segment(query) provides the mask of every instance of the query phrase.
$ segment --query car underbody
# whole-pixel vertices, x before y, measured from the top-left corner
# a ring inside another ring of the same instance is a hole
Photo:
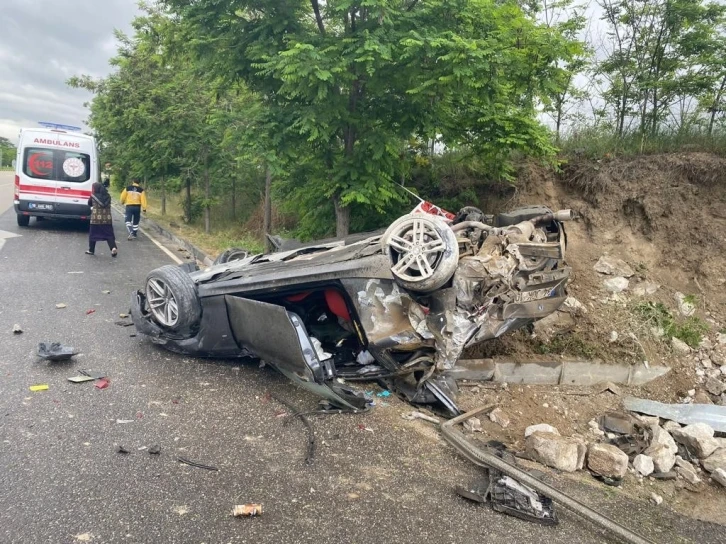
[[[564,303],[570,269],[564,263],[566,238],[562,221],[571,219],[570,211],[553,212],[545,207],[529,207],[490,217],[475,208],[464,208],[455,217],[434,207],[434,213],[417,211],[394,222],[385,232],[301,245],[284,251],[284,243],[277,243],[277,252],[252,256],[241,250],[225,252],[222,262],[201,271],[190,265],[162,267],[149,273],[145,288],[133,294],[131,314],[138,330],[171,351],[202,357],[253,357],[263,360],[300,385],[325,398],[338,407],[357,410],[366,408],[366,397],[349,383],[376,379],[414,403],[435,404],[447,414],[458,415],[456,381],[447,377],[465,348],[521,328],[552,313]]]

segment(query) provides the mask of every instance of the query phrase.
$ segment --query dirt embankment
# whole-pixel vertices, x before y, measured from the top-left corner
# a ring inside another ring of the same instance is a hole
[[[671,372],[642,388],[631,388],[625,392],[665,402],[679,402],[695,390],[698,402],[720,402],[704,390],[708,374],[726,363],[726,346],[718,344],[719,334],[726,324],[726,159],[702,152],[595,161],[583,160],[564,164],[560,173],[531,164],[521,169],[516,189],[507,197],[482,198],[480,205],[488,212],[534,204],[545,204],[554,209],[572,208],[582,217],[578,222],[567,224],[568,243],[567,260],[573,271],[569,292],[584,308],[573,312],[568,325],[549,333],[521,331],[471,349],[467,357],[509,356],[522,361],[560,358],[599,359],[607,363],[626,363],[670,366]],[[545,395],[550,405],[561,409],[550,419],[565,432],[576,432],[600,411],[614,408],[616,400],[600,394],[602,403],[556,393],[556,388],[516,388],[497,400],[512,402],[511,415],[515,423],[504,438],[514,439],[526,425],[540,422]],[[603,284],[610,277],[596,272],[594,266],[603,255],[624,260],[633,271],[628,288],[617,295],[606,291]],[[677,353],[669,336],[675,331],[695,348],[689,353]],[[679,293],[696,308],[691,317],[681,314],[676,297]],[[709,339],[712,346],[697,348],[701,338]],[[654,293],[644,288],[658,285]]]

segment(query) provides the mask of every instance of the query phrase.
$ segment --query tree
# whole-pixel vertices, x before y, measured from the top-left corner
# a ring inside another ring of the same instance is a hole
[[[357,203],[379,211],[401,196],[393,177],[400,159],[401,144],[414,135],[426,140],[439,136],[448,146],[467,146],[489,158],[493,164],[505,165],[512,150],[543,156],[553,153],[546,131],[536,119],[536,103],[559,60],[566,55],[567,42],[558,31],[545,27],[524,14],[516,3],[487,0],[364,0],[332,0],[322,3],[315,0],[246,1],[242,0],[163,0],[171,8],[208,71],[231,80],[240,78],[291,121],[283,130],[290,156],[280,159],[303,169],[309,175],[302,181],[323,207],[332,200],[338,236],[349,232],[351,204]]]
[[[11,165],[16,156],[17,150],[10,140],[4,137],[0,137],[0,166],[7,166]]]

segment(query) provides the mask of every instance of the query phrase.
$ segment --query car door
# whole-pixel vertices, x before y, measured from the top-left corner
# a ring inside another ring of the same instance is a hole
[[[55,211],[57,183],[55,179],[55,150],[48,148],[31,146],[23,148],[22,163],[19,174],[19,194],[21,199],[27,201],[29,211]]]
[[[74,215],[78,213],[79,207],[85,205],[91,193],[91,186],[93,182],[92,160],[90,154],[82,151],[56,150],[56,177],[57,181],[56,200],[56,206],[59,214],[65,214]]]
[[[318,395],[328,399],[339,406],[354,409],[359,409],[365,407],[365,399],[348,388],[334,382],[334,368],[331,360],[328,364],[320,361],[309,336],[299,316],[279,305],[229,295],[225,297],[231,330],[238,345],[242,346],[298,384]]]

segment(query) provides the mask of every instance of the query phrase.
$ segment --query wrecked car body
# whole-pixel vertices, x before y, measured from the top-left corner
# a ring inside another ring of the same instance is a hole
[[[199,357],[253,357],[261,359],[301,385],[341,407],[363,409],[366,399],[346,382],[379,379],[414,403],[440,403],[449,414],[457,415],[455,380],[445,377],[466,347],[504,335],[549,315],[564,303],[570,269],[564,263],[566,239],[563,222],[572,218],[570,210],[556,212],[544,207],[524,208],[490,217],[475,208],[465,208],[455,216],[423,202],[414,212],[398,219],[384,232],[308,244],[267,254],[251,255],[239,250],[232,258],[201,271],[190,265],[161,267],[149,273],[144,288],[133,294],[131,314],[137,330],[172,351]]]

